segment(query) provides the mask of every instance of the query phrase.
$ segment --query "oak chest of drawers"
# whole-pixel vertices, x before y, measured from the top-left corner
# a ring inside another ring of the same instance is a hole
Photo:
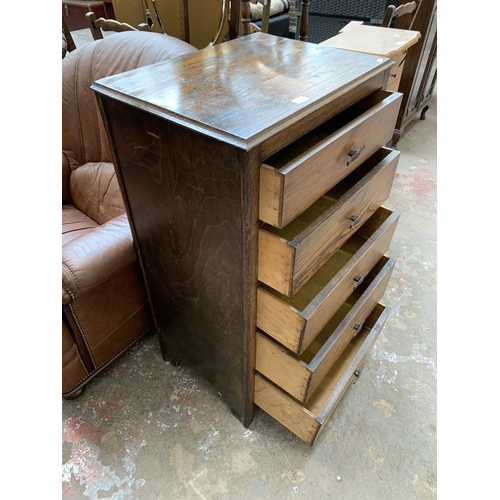
[[[98,81],[94,85],[114,148],[118,175],[156,323],[164,358],[189,366],[214,385],[237,418],[247,427],[251,422],[256,404],[310,444],[355,376],[390,312],[380,302],[395,262],[385,256],[400,216],[382,206],[390,192],[400,153],[383,147],[391,138],[402,95],[385,91],[391,60],[257,33],[182,57]]]

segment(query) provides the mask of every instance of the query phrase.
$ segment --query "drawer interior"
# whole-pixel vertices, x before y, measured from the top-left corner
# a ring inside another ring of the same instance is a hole
[[[263,283],[259,285],[264,289],[297,310],[302,312],[325,287],[329,282],[348,262],[363,245],[380,227],[387,218],[393,213],[381,206],[377,211],[369,220],[354,233],[350,239],[346,241],[314,275],[303,285],[292,298],[282,294],[273,288]]]
[[[356,377],[355,372],[359,370],[365,357],[378,336],[391,310],[378,303],[365,322],[360,332],[351,340],[335,363],[326,374],[309,400],[304,404],[282,391],[278,386],[257,372],[255,376],[255,403],[303,440],[310,445],[312,445],[351,383]]]
[[[314,414],[321,417],[323,413],[331,411],[328,407],[328,401],[344,375],[351,376],[354,375],[345,371],[350,368],[359,367],[363,359],[360,359],[360,363],[353,363],[358,353],[364,356],[375,341],[390,312],[390,308],[386,308],[381,304],[377,304],[373,311],[368,317],[362,327],[362,331],[353,338],[336,362],[321,382],[304,407]],[[364,347],[363,345],[370,335],[371,338]]]
[[[389,259],[383,256],[368,274],[364,280],[341,306],[302,354],[298,358],[307,365],[311,364],[313,360],[326,342],[344,319],[372,282],[377,275],[387,263]],[[295,353],[290,355],[297,356]]]
[[[308,410],[315,415],[319,415],[322,410],[325,406],[332,393],[339,383],[358,352],[370,333],[370,329],[364,326],[361,331],[356,337],[355,336],[344,350],[341,355],[319,385],[318,387],[304,406]]]
[[[381,148],[361,165],[351,173],[291,222],[282,229],[266,224],[262,227],[267,231],[286,240],[290,241],[296,238],[314,222],[320,217],[351,188],[355,185],[366,175],[388,156],[392,153],[392,150],[385,148]]]
[[[294,160],[299,156],[319,144],[320,142],[350,123],[392,94],[385,90],[378,90],[364,98],[310,132],[265,160],[266,164],[277,169],[280,169],[290,162]]]

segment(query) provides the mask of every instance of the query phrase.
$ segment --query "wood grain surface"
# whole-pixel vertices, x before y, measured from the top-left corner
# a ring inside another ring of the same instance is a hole
[[[348,297],[362,282],[368,273],[387,250],[397,225],[400,214],[381,207],[352,237],[333,254],[330,258],[293,297],[288,297],[263,284],[257,289],[257,327],[295,353],[300,354],[305,350],[335,312]]]
[[[258,162],[240,150],[169,122],[139,109],[126,106],[104,97],[103,103],[115,147],[120,179],[125,193],[129,217],[134,230],[162,344],[167,358],[175,363],[182,363],[193,368],[216,387],[237,417],[248,426],[252,418],[255,316],[258,197]]]
[[[324,425],[333,412],[345,393],[356,378],[355,372],[360,368],[371,347],[376,340],[390,313],[391,309],[378,304],[367,319],[360,333],[351,342],[325,377],[315,393],[305,405],[301,403],[281,390],[278,386],[259,374],[255,375],[255,401],[257,405],[268,413],[308,444],[312,445],[324,427]]]
[[[380,207],[389,196],[400,153],[386,148],[382,148],[364,163],[284,228],[280,230],[266,224],[259,231],[259,262],[258,279],[283,294],[292,297],[351,235]],[[352,221],[353,216],[357,221]]]
[[[260,33],[250,35],[204,49],[197,52],[100,80],[92,85],[95,90],[168,118],[178,123],[247,149],[276,135],[282,130],[318,110],[389,68],[392,64],[390,60],[354,52],[334,49]]]
[[[384,86],[392,63],[387,59],[256,33],[160,63],[97,81],[91,86],[98,96],[115,158],[117,173],[154,314],[163,354],[166,359],[192,368],[215,387],[235,415],[248,427],[253,418],[258,271],[257,264],[262,257],[259,241],[259,201],[260,165],[266,159],[321,124]],[[274,267],[291,268],[296,265],[299,273],[287,286],[294,294],[335,250],[325,245],[319,229],[326,220],[322,214],[317,229],[307,228],[281,255],[272,244],[267,257]],[[360,227],[380,205],[362,194],[354,208],[362,211]],[[353,231],[334,233],[336,248],[342,245]],[[313,251],[313,255],[301,250],[302,243]],[[384,197],[376,187],[375,199],[380,200]],[[375,181],[382,190],[385,182]]]
[[[383,56],[391,59],[395,56],[408,49],[417,43],[421,36],[420,32],[408,30],[365,25],[359,25],[347,29],[342,33],[329,39],[322,41],[319,45],[330,47]]]
[[[283,149],[266,160],[261,167],[260,200],[260,220],[282,229],[320,197],[378,150],[391,140],[401,100],[401,94],[379,90],[366,97]],[[360,155],[354,160],[350,159],[349,152],[362,148]]]
[[[395,264],[395,260],[383,256],[362,284],[333,315],[305,352],[299,356],[292,353],[260,332],[257,333],[256,370],[272,381],[298,400],[304,403],[308,400],[317,388],[327,373],[340,356],[353,337],[359,333],[364,322],[383,295]]]

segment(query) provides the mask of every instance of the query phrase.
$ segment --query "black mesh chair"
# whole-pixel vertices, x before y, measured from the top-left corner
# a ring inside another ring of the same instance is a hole
[[[399,4],[399,2],[384,0],[311,0],[309,10],[309,25],[307,42],[318,43],[337,35],[339,31],[351,21],[362,21],[363,24],[380,26],[385,13],[386,9],[389,4]],[[295,7],[296,12],[300,13],[302,1],[298,0]],[[300,23],[300,16],[298,16],[297,25]]]

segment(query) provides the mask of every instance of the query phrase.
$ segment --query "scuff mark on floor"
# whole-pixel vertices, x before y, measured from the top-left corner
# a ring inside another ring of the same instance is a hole
[[[417,205],[431,209],[432,211],[436,211],[435,196],[430,196],[431,191],[436,185],[436,180],[428,169],[421,167],[412,168],[408,174],[400,172],[396,172],[394,180],[393,188],[398,191],[412,195],[412,199],[416,202]],[[424,164],[429,163],[429,160],[424,158],[420,158],[419,161]]]
[[[134,477],[136,473],[135,458],[142,447],[146,445],[142,432],[138,431],[136,436],[129,436],[124,443],[122,463],[126,474],[122,475],[116,470],[111,467],[104,465],[100,459],[101,450],[97,443],[99,433],[94,432],[80,417],[75,419],[69,418],[63,427],[63,441],[72,443],[71,457],[62,467],[62,488],[64,498],[72,499],[73,481],[77,482],[84,487],[84,495],[92,500],[99,500],[106,498],[113,500],[129,500],[145,483],[143,478]],[[111,497],[104,497],[102,492],[110,492],[114,489]]]
[[[425,364],[432,372],[433,377],[437,379],[437,370],[436,361],[434,357],[430,355],[426,355],[427,347],[425,344],[420,344],[416,343],[413,347],[411,354],[407,356],[399,355],[393,352],[389,352],[382,349],[376,343],[371,352],[371,357],[376,360],[381,361],[387,361],[394,364],[403,363],[410,361]],[[393,381],[388,381],[389,383],[393,383]],[[395,372],[397,376],[397,371],[395,371]]]

